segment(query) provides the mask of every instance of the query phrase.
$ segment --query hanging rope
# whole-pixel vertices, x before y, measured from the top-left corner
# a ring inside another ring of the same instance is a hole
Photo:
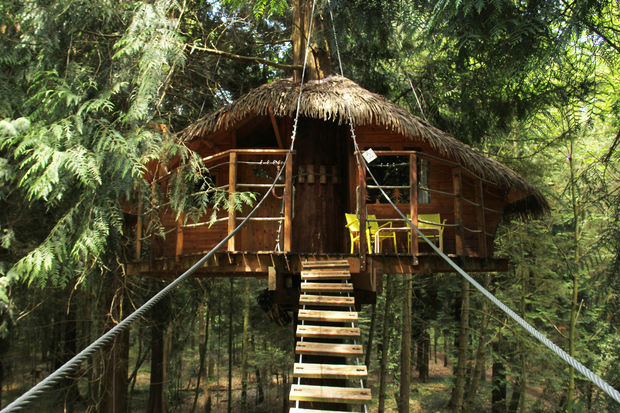
[[[363,157],[358,156],[375,184],[383,196],[398,214],[423,240],[459,274],[464,278],[494,304],[543,344],[568,364],[578,371],[600,389],[606,393],[613,399],[620,404],[620,392],[610,385],[604,380],[567,353],[541,333],[492,294],[481,285],[461,268],[450,258],[425,236],[423,232],[408,219],[397,207],[384,190],[377,180]],[[354,145],[355,153],[361,154],[356,138],[349,104],[347,101],[347,110],[350,126],[351,134]],[[337,39],[335,42],[341,75],[344,76],[342,68],[342,64]],[[335,38],[335,28],[330,4],[330,15]]]
[[[236,228],[223,239],[218,244],[191,267],[118,324],[97,339],[44,379],[5,407],[0,413],[6,413],[21,410],[75,370],[92,355],[110,342],[130,326],[133,322],[142,317],[160,301],[169,294],[182,282],[192,275],[195,271],[201,267],[221,248],[234,236],[236,235],[262,205],[272,192],[284,171],[286,165],[290,160],[294,148],[299,116],[301,98],[307,62],[310,36],[312,28],[312,21],[311,19],[306,47],[293,130],[291,137],[291,143],[285,159],[272,184],[261,199]],[[316,0],[313,0],[312,14],[314,14]]]

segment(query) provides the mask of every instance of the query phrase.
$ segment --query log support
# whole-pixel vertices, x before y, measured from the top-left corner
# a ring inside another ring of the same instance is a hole
[[[228,233],[230,234],[236,227],[236,211],[234,207],[234,196],[236,191],[237,181],[237,152],[231,151],[229,155],[229,198],[228,221]],[[235,251],[236,249],[235,240],[234,236],[228,240],[228,251]]]

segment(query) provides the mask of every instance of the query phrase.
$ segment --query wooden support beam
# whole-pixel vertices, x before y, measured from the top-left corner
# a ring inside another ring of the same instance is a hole
[[[180,262],[180,258],[183,254],[183,245],[184,241],[183,236],[183,227],[184,215],[182,212],[177,221],[176,234],[176,247],[175,260],[177,263]]]
[[[294,194],[293,181],[293,158],[291,157],[287,163],[285,169],[284,212],[284,245],[283,252],[290,252],[292,248],[292,230],[293,208],[293,198]]]
[[[487,256],[486,229],[486,224],[484,208],[484,197],[483,186],[482,181],[478,180],[475,189],[475,202],[479,204],[476,210],[477,215],[478,227],[481,231],[478,235],[478,250],[479,256],[483,257]]]
[[[454,217],[456,226],[455,229],[455,234],[456,254],[460,256],[464,255],[465,240],[464,235],[463,207],[462,190],[462,179],[460,167],[452,168],[453,191],[455,195],[454,202]]]
[[[282,140],[276,118],[275,117],[273,110],[271,106],[268,106],[268,110],[270,117],[271,122],[274,132],[278,145],[279,148],[284,149],[284,144]]]
[[[268,290],[271,291],[276,291],[277,289],[277,273],[275,267],[268,267]]]
[[[357,206],[357,210],[360,227],[359,243],[360,243],[359,247],[360,255],[362,258],[362,266],[365,266],[366,256],[368,252],[366,228],[367,227],[366,204],[366,171],[363,166],[364,162],[359,153],[357,153],[360,168],[358,168],[358,183]]]
[[[308,165],[306,165],[307,177],[306,175],[307,181],[307,183],[312,184],[315,182],[314,169],[314,165],[310,164]]]
[[[418,187],[417,164],[417,159],[416,154],[410,154],[409,158],[410,174],[410,215],[413,225],[418,226]],[[417,265],[417,257],[419,249],[418,240],[418,234],[412,228],[411,232],[410,249],[411,253],[414,258],[414,265]]]
[[[236,227],[236,212],[233,201],[234,195],[236,191],[237,177],[237,152],[231,151],[229,155],[229,199],[228,222],[228,233],[231,233]],[[228,240],[228,251],[235,251],[235,237],[233,237]]]

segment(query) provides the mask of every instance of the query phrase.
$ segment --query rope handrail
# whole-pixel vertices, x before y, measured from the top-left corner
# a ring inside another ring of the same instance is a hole
[[[193,265],[124,319],[70,359],[48,376],[2,409],[0,413],[14,412],[23,408],[77,368],[92,355],[106,345],[135,321],[143,316],[181,283],[207,262],[222,247],[243,228],[269,196],[286,168],[279,168],[271,187],[237,227],[228,234],[206,254]],[[294,153],[294,148],[300,109],[303,86],[307,62],[309,43],[312,27],[312,19],[311,21],[307,41],[303,68],[300,83],[298,100],[289,150],[272,149],[262,150],[228,150],[228,154],[233,151],[252,154],[260,151],[285,155],[283,165],[287,164]],[[313,0],[312,14],[314,14],[316,0]]]
[[[389,197],[385,191],[380,187],[379,189],[386,200],[409,226],[418,233],[423,240],[460,275],[464,278],[494,304],[550,350],[572,367],[578,371],[600,389],[606,393],[614,400],[620,404],[620,392],[614,388],[576,359],[567,353],[512,310],[482,286],[425,236],[423,232],[408,219],[398,208]],[[380,186],[369,167],[364,158],[360,157],[366,169],[377,186]],[[353,135],[354,143],[356,150],[359,151],[359,147],[356,142],[355,135]]]
[[[425,234],[406,217],[394,203],[380,185],[371,170],[367,162],[362,156],[358,156],[358,168],[362,167],[361,162],[384,197],[397,213],[412,229],[416,231],[423,240],[460,275],[464,278],[494,304],[532,335],[540,342],[552,351],[563,360],[582,374],[600,389],[606,393],[614,400],[620,404],[620,392],[607,383],[607,382],[597,375],[546,337],[487,290],[474,279],[433,243],[427,238]],[[361,154],[359,146],[357,142],[353,120],[350,111],[350,105],[347,101],[347,111],[351,135],[356,153]],[[340,71],[342,76],[344,76],[341,58],[336,40],[336,48]],[[330,16],[331,14],[331,4],[330,6]]]

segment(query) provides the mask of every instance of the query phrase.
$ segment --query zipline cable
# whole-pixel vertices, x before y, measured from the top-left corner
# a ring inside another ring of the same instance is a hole
[[[498,299],[481,285],[450,258],[425,236],[423,232],[408,219],[398,208],[386,193],[375,177],[366,161],[362,156],[357,156],[361,161],[379,190],[383,196],[406,223],[419,234],[426,243],[430,245],[432,249],[472,285],[501,310],[509,316],[544,345],[552,351],[563,360],[578,371],[600,389],[606,393],[614,400],[620,404],[620,392],[554,343]],[[349,119],[351,135],[354,145],[354,149],[356,153],[361,154],[356,138],[349,102],[347,100],[347,114]],[[341,59],[337,39],[335,41],[336,49],[341,75],[344,76],[343,72]],[[335,40],[336,39],[336,35],[331,8],[330,0],[328,0],[334,35]]]
[[[139,318],[151,309],[174,289],[204,264],[244,226],[266,200],[275,187],[285,169],[286,165],[290,160],[294,148],[300,109],[301,99],[307,62],[308,52],[312,26],[311,20],[306,46],[304,61],[297,102],[296,111],[290,146],[283,164],[270,187],[261,199],[236,228],[220,241],[216,246],[182,274],[152,297],[118,324],[105,333],[29,390],[6,406],[0,413],[7,413],[20,410],[39,397],[45,392],[76,369],[93,354],[107,344]],[[312,12],[314,13],[316,0],[313,0]]]

